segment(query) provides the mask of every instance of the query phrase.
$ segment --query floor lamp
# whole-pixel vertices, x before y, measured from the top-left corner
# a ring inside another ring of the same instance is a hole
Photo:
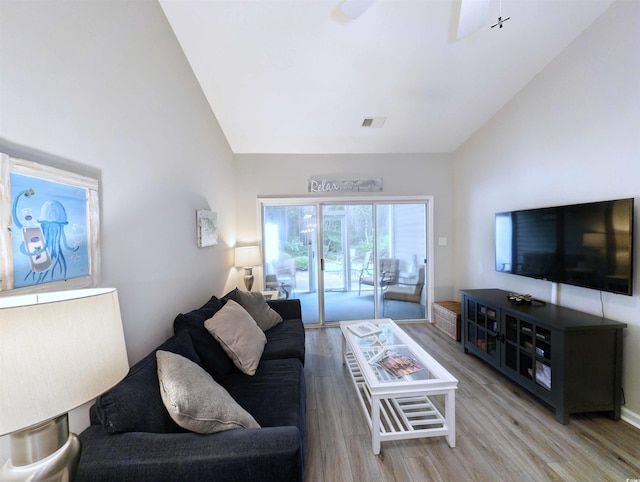
[[[11,457],[0,470],[0,481],[71,481],[75,475],[80,456],[80,439],[69,431],[67,412],[90,401],[116,384],[127,374],[129,368],[117,294],[114,288],[98,288],[0,298],[0,436],[10,434]]]
[[[253,285],[254,279],[252,271],[253,267],[260,265],[261,261],[259,246],[247,246],[243,247],[235,247],[235,267],[243,267],[245,271],[244,281],[247,291],[251,291]]]

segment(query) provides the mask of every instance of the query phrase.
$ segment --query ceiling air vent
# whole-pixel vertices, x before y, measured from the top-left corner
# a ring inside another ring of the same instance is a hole
[[[361,126],[364,127],[369,127],[378,128],[382,127],[385,122],[386,118],[387,117],[367,117],[363,119]]]

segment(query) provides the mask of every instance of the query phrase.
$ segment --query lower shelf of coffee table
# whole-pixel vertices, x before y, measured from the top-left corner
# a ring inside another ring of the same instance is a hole
[[[424,395],[404,396],[395,397],[392,393],[380,398],[380,424],[379,428],[381,441],[414,438],[449,435],[449,431],[445,418],[432,402],[430,398]],[[372,417],[372,395],[359,366],[352,353],[347,353],[344,358],[355,386],[358,397],[370,429],[374,431]]]

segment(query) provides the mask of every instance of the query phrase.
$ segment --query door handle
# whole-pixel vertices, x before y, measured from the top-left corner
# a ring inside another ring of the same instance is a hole
[[[321,258],[320,260],[321,268],[320,266],[321,271],[324,271],[324,258]]]

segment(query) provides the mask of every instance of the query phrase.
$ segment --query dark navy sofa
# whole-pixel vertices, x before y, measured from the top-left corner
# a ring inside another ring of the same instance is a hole
[[[248,377],[237,369],[218,343],[204,328],[204,322],[223,306],[225,300],[212,297],[204,306],[189,313],[178,315],[174,322],[175,335],[131,368],[124,380],[99,398],[91,409],[91,426],[80,434],[82,450],[76,481],[244,481],[302,481],[304,471],[306,398],[303,366],[305,354],[305,335],[299,299],[268,301],[269,305],[282,316],[283,321],[265,332],[267,340],[256,374]],[[261,426],[257,429],[239,429],[204,435],[185,431],[172,420],[162,402],[157,375],[156,351],[160,349],[180,354],[202,366]]]

